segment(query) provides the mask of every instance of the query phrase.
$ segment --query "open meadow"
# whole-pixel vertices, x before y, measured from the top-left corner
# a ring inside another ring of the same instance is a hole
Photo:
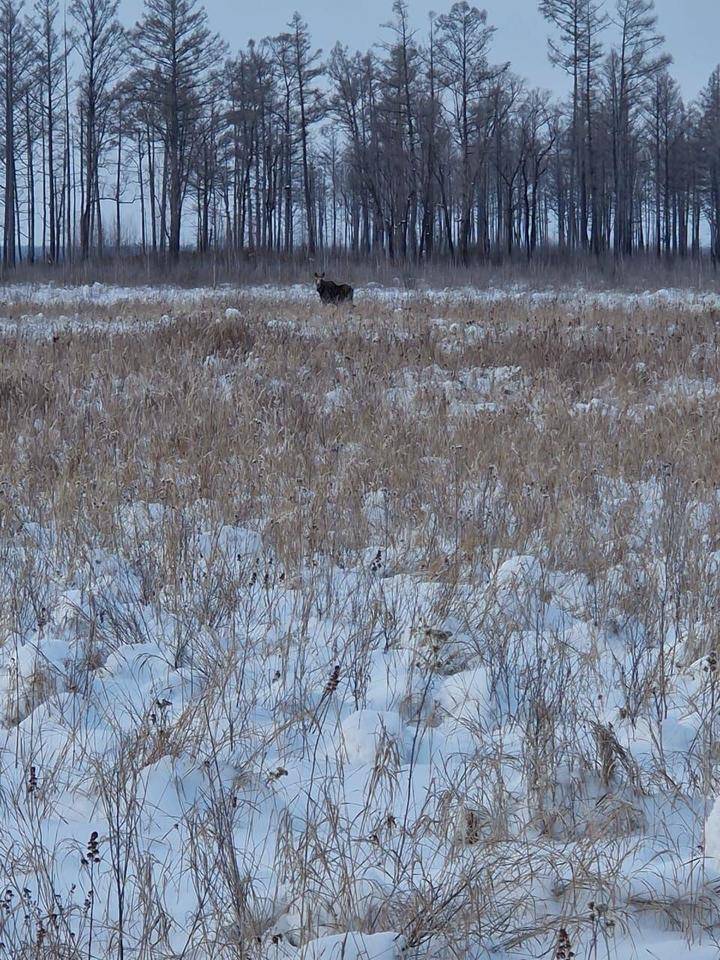
[[[205,289],[11,286],[3,288],[0,327],[0,952],[1,960],[455,960],[495,958],[718,960],[720,953],[720,602],[720,295],[666,291],[645,295],[561,291],[357,289],[354,304],[324,307],[310,286]]]

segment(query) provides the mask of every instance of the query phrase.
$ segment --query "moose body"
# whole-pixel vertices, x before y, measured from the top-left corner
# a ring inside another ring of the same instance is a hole
[[[324,279],[324,273],[320,274],[314,274],[316,288],[322,302],[325,303],[338,303],[346,301],[352,301],[354,292],[352,286],[344,283],[340,284]]]

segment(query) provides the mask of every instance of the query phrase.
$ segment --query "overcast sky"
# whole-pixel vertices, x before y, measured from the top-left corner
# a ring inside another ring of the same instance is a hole
[[[391,18],[392,0],[252,0],[206,0],[205,4],[213,28],[221,34],[234,50],[244,46],[248,39],[280,32],[297,8],[310,25],[314,42],[327,53],[338,39],[353,49],[366,50],[384,34],[379,25]],[[694,98],[720,60],[720,0],[656,0],[660,28],[666,38],[667,48],[674,58],[673,73],[680,83],[685,98]],[[489,0],[476,4],[487,9],[489,22],[497,27],[493,48],[496,61],[510,60],[514,71],[536,85],[563,93],[568,89],[566,78],[548,63],[546,41],[548,27],[538,13],[536,0]],[[421,35],[426,31],[428,11],[446,12],[452,0],[409,0],[412,17]],[[142,7],[142,0],[121,0],[121,17],[127,25],[135,21]]]

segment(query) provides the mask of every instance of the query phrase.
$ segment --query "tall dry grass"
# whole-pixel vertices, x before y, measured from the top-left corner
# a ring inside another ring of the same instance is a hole
[[[19,956],[92,956],[92,938],[140,957],[268,956],[277,921],[233,834],[239,796],[250,805],[285,781],[298,741],[306,746],[319,791],[302,828],[293,822],[275,851],[277,879],[298,909],[298,929],[281,935],[300,945],[319,932],[401,930],[409,950],[459,956],[479,935],[498,947],[570,956],[571,943],[598,943],[613,926],[629,932],[646,911],[688,936],[717,929],[717,908],[700,866],[686,885],[671,809],[694,820],[718,787],[718,725],[714,678],[686,706],[698,716],[698,736],[682,777],[662,748],[663,721],[682,696],[677,677],[717,652],[716,602],[720,469],[720,339],[715,315],[513,302],[444,305],[418,300],[402,307],[359,302],[348,310],[243,298],[241,293],[211,304],[77,308],[93,330],[31,339],[22,333],[27,304],[13,307],[19,328],[0,345],[0,577],[0,645],[43,628],[56,591],[103,555],[123,558],[141,586],[113,607],[91,599],[66,616],[62,629],[83,641],[69,680],[43,667],[3,704],[7,769],[26,762],[18,728],[64,684],[92,704],[94,678],[115,649],[154,640],[161,615],[173,618],[163,640],[169,664],[203,692],[171,707],[153,703],[119,739],[112,766],[89,767],[84,786],[113,827],[98,839],[82,837],[84,889],[94,890],[101,868],[112,877],[106,901],[82,902],[54,886],[53,866],[63,855],[41,831],[67,774],[68,757],[33,764],[34,786],[3,793],[0,815],[24,824],[25,847],[0,848],[9,885],[29,872],[38,878],[26,911],[40,922],[12,928],[8,907],[3,935]],[[421,640],[400,713],[412,734],[411,768],[425,736],[444,719],[432,685],[475,661],[487,667],[494,690],[517,690],[504,707],[506,724],[522,731],[522,751],[512,759],[528,795],[524,811],[506,778],[504,759],[480,716],[461,720],[478,744],[463,777],[431,785],[427,816],[380,817],[384,797],[399,791],[401,760],[392,736],[382,737],[364,810],[346,823],[316,758],[318,731],[346,704],[363,707],[373,655],[406,645],[409,633]],[[197,912],[186,921],[186,953],[171,945],[171,894],[160,889],[143,844],[143,773],[165,758],[203,763],[212,800],[203,813],[186,817],[183,869],[197,888]],[[639,771],[604,720],[601,690],[609,674],[629,724],[645,723],[662,744],[648,768]],[[628,894],[628,860],[650,835],[682,879]],[[219,545],[199,553],[197,536],[218,537],[223,524],[261,530],[264,561],[235,565]],[[539,558],[541,574],[489,603],[486,588],[504,560],[527,554]],[[394,850],[397,874],[368,909],[355,883],[384,845]],[[598,643],[578,655],[560,626],[542,621],[544,606],[561,597]],[[285,590],[293,590],[292,614],[275,635],[266,624]],[[251,714],[259,702],[272,702],[275,729],[258,735]],[[164,508],[152,523],[129,522],[138,503]],[[428,885],[427,840],[447,863]],[[277,664],[277,675],[260,680],[249,667],[257,656]],[[238,771],[230,786],[219,768],[230,755]],[[60,920],[47,921],[57,896],[68,898]],[[434,584],[431,604],[406,583]],[[350,590],[338,586],[342,572],[360,571]],[[266,755],[290,758],[264,768]],[[78,741],[76,764],[90,750]]]

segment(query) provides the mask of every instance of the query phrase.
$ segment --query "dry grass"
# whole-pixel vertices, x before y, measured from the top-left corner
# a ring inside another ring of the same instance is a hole
[[[419,540],[430,504],[439,536],[453,531],[458,498],[490,477],[519,521],[514,531],[504,530],[497,546],[521,552],[530,531],[569,561],[579,561],[575,518],[592,507],[595,475],[635,482],[661,475],[667,464],[687,498],[709,492],[720,483],[716,434],[717,396],[659,397],[662,385],[680,377],[720,381],[720,339],[713,315],[687,318],[604,311],[557,316],[557,308],[527,310],[513,304],[450,308],[452,328],[436,323],[439,307],[418,305],[399,312],[373,304],[346,313],[309,307],[252,303],[238,317],[222,318],[222,305],[174,316],[174,324],[155,330],[106,336],[99,332],[63,336],[56,342],[4,340],[0,364],[3,427],[0,455],[7,476],[12,472],[15,498],[45,512],[62,531],[87,520],[104,538],[112,535],[112,507],[130,498],[185,507],[204,497],[225,521],[267,518],[284,562],[291,543],[307,545],[311,527],[318,544],[341,553],[363,544],[362,496],[382,486],[388,491],[388,531],[395,536],[408,524]],[[445,385],[456,386],[456,397],[474,400],[472,387],[462,387],[464,371],[515,365],[522,371],[506,390],[500,383],[493,396],[499,409],[454,415]],[[411,381],[415,402],[394,402],[387,393]],[[599,398],[609,406],[578,413],[573,405]],[[338,406],[324,408],[326,394],[342,386]]]
[[[102,614],[84,594],[62,627],[84,641],[71,689],[88,691],[114,649],[153,638],[150,611],[174,618],[164,638],[172,668],[182,668],[205,693],[173,716],[152,702],[122,743],[122,792],[101,769],[88,789],[119,829],[100,841],[131,864],[133,921],[123,930],[116,908],[97,903],[94,915],[68,904],[66,922],[43,928],[54,953],[36,953],[36,927],[13,934],[28,956],[76,956],[66,944],[84,942],[98,920],[155,958],[171,957],[169,899],[151,878],[139,834],[124,848],[142,807],[141,773],[166,758],[202,760],[216,800],[201,818],[188,817],[185,870],[198,890],[198,913],[184,932],[197,957],[264,956],[275,919],[231,839],[237,799],[286,781],[290,761],[263,770],[263,755],[296,732],[310,746],[336,701],[363,706],[371,653],[401,649],[411,625],[420,673],[447,677],[480,660],[498,688],[523,679],[510,721],[524,730],[522,754],[513,759],[529,795],[526,821],[482,721],[463,720],[478,742],[462,779],[430,789],[442,817],[370,822],[376,796],[397,788],[400,762],[391,736],[382,741],[366,810],[344,835],[330,785],[309,826],[276,849],[277,877],[300,905],[299,943],[318,932],[348,929],[403,931],[411,948],[458,955],[477,931],[508,950],[562,949],[607,927],[585,904],[603,897],[620,929],[635,923],[619,878],[634,843],[664,831],[647,799],[660,782],[676,808],[696,813],[718,784],[717,716],[707,698],[691,705],[701,718],[693,772],[682,784],[661,764],[639,774],[605,726],[594,686],[604,667],[599,645],[577,654],[559,626],[552,655],[528,656],[517,639],[540,631],[537,609],[560,592],[558,575],[583,577],[583,595],[568,600],[592,636],[623,637],[620,701],[626,717],[660,726],[680,671],[717,651],[715,565],[708,560],[720,546],[720,447],[720,336],[715,315],[518,303],[440,306],[420,299],[404,308],[360,302],[347,310],[244,298],[209,304],[79,308],[95,325],[91,331],[42,340],[10,335],[0,342],[0,563],[7,589],[0,598],[0,643],[43,627],[57,569],[67,586],[100,550],[126,561],[139,584],[139,596]],[[50,867],[62,853],[43,841],[26,798],[8,793],[0,817],[26,806],[31,855],[15,856],[8,874],[37,873],[38,914],[46,919]],[[368,909],[359,905],[352,865],[395,842],[399,867],[394,893]],[[214,537],[223,524],[261,529],[265,561],[233,566],[219,547],[200,561],[195,540],[201,531]],[[671,892],[658,910],[686,934],[719,921],[700,872],[691,891]],[[501,617],[481,593],[505,559],[530,554],[541,559],[540,580],[512,585],[517,599]],[[427,683],[407,689],[401,712],[412,730],[432,730],[444,716]],[[293,615],[284,632],[264,632],[253,589],[264,582],[268,607],[276,589],[294,588]],[[10,735],[49,683],[40,667],[2,710]],[[426,886],[419,837],[449,849],[447,871]],[[266,657],[282,676],[282,693],[271,694],[273,677],[242,686],[249,656]],[[437,587],[429,608],[392,589],[395,575]],[[274,734],[259,744],[250,709],[267,698],[273,703]],[[341,597],[333,578],[341,570],[386,578],[383,594],[363,580]],[[157,503],[165,509],[148,527],[129,522],[129,507]],[[236,780],[229,786],[212,766],[225,750],[236,759]],[[527,876],[541,878],[549,902],[527,908]],[[454,647],[448,616],[479,640]],[[585,791],[592,777],[607,794],[601,810]],[[325,664],[297,654],[319,643]],[[41,550],[31,522],[53,535]],[[230,733],[210,718],[232,712]],[[353,854],[350,837],[372,838]],[[132,327],[171,314],[170,323]],[[660,843],[673,850],[671,826]],[[613,841],[600,858],[595,843]],[[14,318],[34,312],[20,303]]]

